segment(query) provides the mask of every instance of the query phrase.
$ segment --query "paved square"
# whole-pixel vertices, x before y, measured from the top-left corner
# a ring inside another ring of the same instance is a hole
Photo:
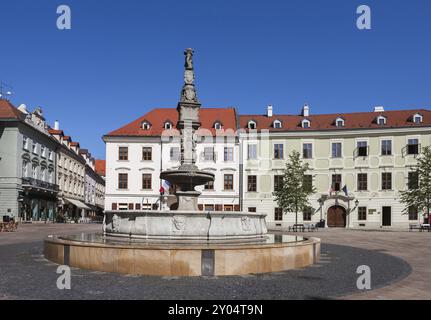
[[[321,263],[308,268],[269,274],[232,277],[202,277],[196,278],[133,276],[114,274],[84,270],[72,269],[72,289],[63,291],[56,289],[57,273],[57,266],[43,258],[42,239],[50,234],[74,234],[82,232],[100,232],[101,225],[34,224],[21,226],[18,233],[0,233],[0,299],[334,299],[431,299],[431,290],[422,279],[429,279],[431,275],[429,268],[431,245],[431,233],[407,232],[380,232],[350,231],[342,229],[329,229],[304,235],[320,237],[323,241]],[[356,288],[356,268],[360,265],[368,265],[371,269],[373,290],[363,293]]]

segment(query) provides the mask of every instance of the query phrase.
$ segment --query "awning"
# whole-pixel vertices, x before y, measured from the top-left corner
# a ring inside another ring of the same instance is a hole
[[[75,199],[64,198],[66,201],[72,204],[81,209],[92,210],[89,207],[80,201]]]

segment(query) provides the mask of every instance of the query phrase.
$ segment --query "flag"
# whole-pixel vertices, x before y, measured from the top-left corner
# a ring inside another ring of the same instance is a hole
[[[171,185],[168,180],[162,180],[162,184],[159,191],[162,196],[165,192],[169,192],[169,189]]]
[[[348,196],[348,192],[347,185],[345,185],[342,189],[342,191],[346,194],[344,195]]]

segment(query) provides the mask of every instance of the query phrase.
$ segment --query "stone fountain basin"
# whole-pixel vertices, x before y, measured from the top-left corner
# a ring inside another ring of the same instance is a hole
[[[169,171],[165,171],[161,173],[160,178],[168,181],[176,185],[189,185],[193,188],[198,185],[203,185],[210,181],[213,181],[215,176],[213,173],[202,171],[178,170],[173,170]]]
[[[111,236],[137,238],[170,241],[177,243],[180,242],[205,242],[209,241],[216,242],[255,241],[260,239],[263,241],[266,239],[267,229],[265,218],[266,214],[240,212],[210,212],[182,211],[141,211],[137,212],[123,211],[106,211],[105,216],[103,230],[105,234]]]

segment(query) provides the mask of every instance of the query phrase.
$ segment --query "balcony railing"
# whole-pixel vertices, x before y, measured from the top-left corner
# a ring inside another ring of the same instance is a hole
[[[44,189],[57,192],[59,191],[59,186],[55,184],[50,183],[32,178],[22,178],[22,185],[25,186],[30,186]]]

